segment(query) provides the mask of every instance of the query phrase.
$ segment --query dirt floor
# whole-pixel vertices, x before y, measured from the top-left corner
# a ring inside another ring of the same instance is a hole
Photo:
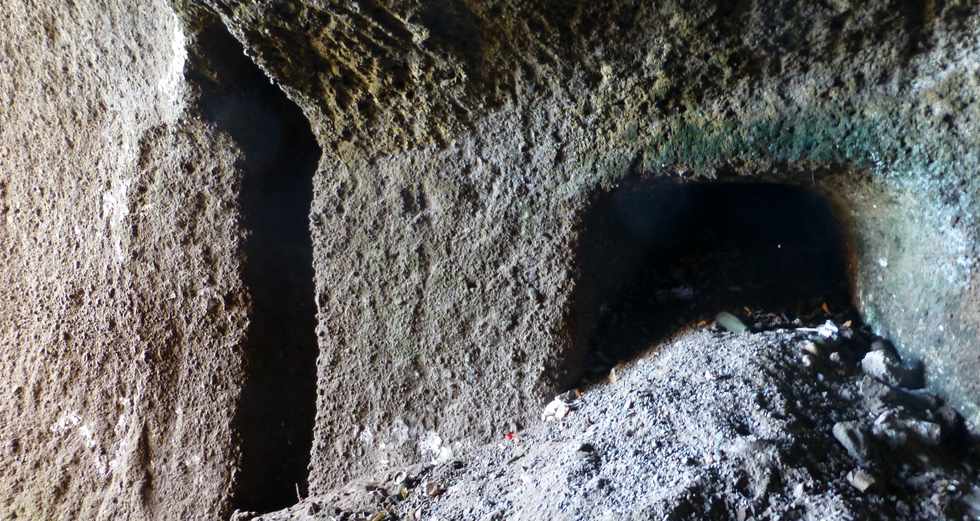
[[[967,437],[955,412],[924,391],[888,385],[881,380],[917,387],[921,384],[920,368],[898,362],[889,345],[844,316],[813,316],[809,322],[784,322],[781,316],[743,310],[741,317],[719,317],[717,322],[690,325],[632,362],[615,366],[602,381],[559,396],[542,411],[541,421],[520,431],[502,433],[500,441],[471,452],[355,482],[324,497],[309,498],[289,510],[254,518],[266,521],[356,519],[507,520],[530,519],[787,519],[839,520],[878,519],[927,520],[980,518],[980,452]],[[751,329],[742,333],[729,332],[743,325]]]

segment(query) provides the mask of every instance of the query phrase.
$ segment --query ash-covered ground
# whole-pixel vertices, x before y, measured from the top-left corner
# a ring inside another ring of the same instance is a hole
[[[956,412],[922,389],[922,368],[900,361],[889,344],[843,316],[815,316],[808,322],[757,312],[718,316],[717,322],[692,324],[630,362],[616,365],[604,380],[561,395],[543,409],[541,421],[478,450],[446,461],[421,464],[350,484],[328,496],[308,498],[291,509],[254,518],[266,521],[301,520],[618,520],[622,519],[845,520],[880,519],[913,520],[980,519],[980,451],[965,431]]]
[[[289,510],[256,518],[265,521],[306,520],[740,520],[980,520],[980,451],[956,411],[925,390],[927,369],[913,360],[902,360],[888,341],[873,334],[853,308],[839,226],[826,202],[811,192],[766,185],[642,185],[610,195],[589,223],[584,258],[584,285],[592,284],[588,350],[579,384],[542,407],[538,421],[519,430],[504,416],[498,441],[467,454],[441,454],[441,459],[363,479],[322,497],[307,498]]]

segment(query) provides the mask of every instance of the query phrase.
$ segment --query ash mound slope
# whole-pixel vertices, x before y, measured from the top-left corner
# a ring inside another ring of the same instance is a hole
[[[963,428],[959,414],[922,389],[921,368],[900,361],[887,342],[839,318],[805,327],[755,312],[751,332],[735,333],[723,329],[739,319],[728,314],[717,325],[686,328],[634,362],[613,368],[607,382],[560,395],[543,410],[542,421],[522,431],[502,435],[502,441],[449,461],[420,465],[353,483],[326,496],[309,498],[288,510],[253,518],[265,521],[366,519],[503,520],[669,519],[896,520],[980,519],[979,451]]]

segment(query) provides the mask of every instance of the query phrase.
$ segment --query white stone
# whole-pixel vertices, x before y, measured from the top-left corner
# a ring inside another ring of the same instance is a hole
[[[560,398],[556,398],[546,406],[541,417],[543,421],[555,421],[563,419],[571,410],[568,404]]]

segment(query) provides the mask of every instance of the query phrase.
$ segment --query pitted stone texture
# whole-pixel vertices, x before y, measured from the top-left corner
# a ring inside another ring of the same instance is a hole
[[[894,339],[904,357],[924,359],[930,383],[963,409],[974,426],[980,422],[978,370],[977,203],[980,184],[969,173],[978,168],[978,18],[970,2],[914,3],[895,1],[804,3],[782,0],[637,3],[613,0],[570,6],[559,1],[471,1],[414,1],[294,2],[213,2],[262,67],[304,108],[326,152],[317,179],[312,223],[316,250],[320,347],[318,424],[312,466],[312,486],[321,490],[369,469],[437,454],[425,439],[460,448],[501,434],[508,422],[528,420],[545,395],[557,392],[574,379],[591,320],[580,313],[584,299],[575,260],[579,221],[597,191],[610,189],[625,176],[649,174],[709,180],[721,175],[753,175],[811,186],[831,196],[855,241],[853,263],[859,305],[878,330]]]
[[[574,380],[590,323],[583,306],[575,255],[580,220],[596,191],[611,189],[624,176],[645,174],[710,179],[720,174],[752,174],[815,186],[836,198],[855,240],[854,269],[860,307],[879,331],[895,339],[902,354],[924,359],[931,384],[961,407],[974,427],[980,422],[978,368],[977,179],[980,106],[976,99],[980,31],[972,1],[916,4],[899,0],[804,3],[788,0],[661,2],[597,1],[572,6],[555,0],[211,1],[257,61],[303,107],[325,149],[312,212],[320,341],[318,422],[312,463],[313,487],[323,489],[374,467],[439,455],[483,441],[532,416],[543,400]],[[31,384],[14,389],[3,413],[16,432],[48,432],[21,426],[34,417],[76,434],[88,417],[63,405],[101,413],[153,374],[146,396],[183,396],[190,410],[158,397],[160,410],[209,412],[198,432],[224,439],[234,396],[238,373],[234,353],[245,325],[234,254],[238,250],[230,156],[212,152],[200,126],[143,134],[178,117],[181,41],[169,11],[160,3],[124,8],[112,3],[80,2],[4,9],[3,89],[3,171],[0,205],[4,220],[0,299],[11,312],[0,325],[4,373]],[[13,479],[17,509],[69,503],[95,487],[94,472],[31,475],[20,469]],[[151,150],[146,163],[201,174],[164,176],[162,192],[174,197],[143,206],[128,203],[141,194],[128,172],[144,172],[137,158],[144,139],[177,144]],[[192,439],[208,456],[196,499],[203,509],[219,509],[231,444]],[[71,373],[119,375],[142,350],[154,351],[183,346],[188,356],[167,354],[119,385],[96,382],[69,388]],[[150,435],[133,434],[133,460],[176,463],[159,444],[169,439],[148,420]],[[119,481],[131,504],[151,505],[136,473]],[[57,441],[39,451],[65,455],[65,469],[86,446],[82,437],[62,453]],[[203,336],[188,343],[141,331],[140,327]],[[172,306],[164,281],[184,280]],[[80,364],[76,351],[107,359]],[[97,512],[103,506],[81,505],[67,512]],[[139,218],[155,224],[137,236]],[[194,322],[205,309],[213,318]]]
[[[185,33],[166,1],[12,2],[0,11],[0,268],[0,519],[217,519],[225,509],[237,459],[231,425],[241,381],[241,352],[248,303],[240,279],[236,154],[231,143],[184,111]]]

